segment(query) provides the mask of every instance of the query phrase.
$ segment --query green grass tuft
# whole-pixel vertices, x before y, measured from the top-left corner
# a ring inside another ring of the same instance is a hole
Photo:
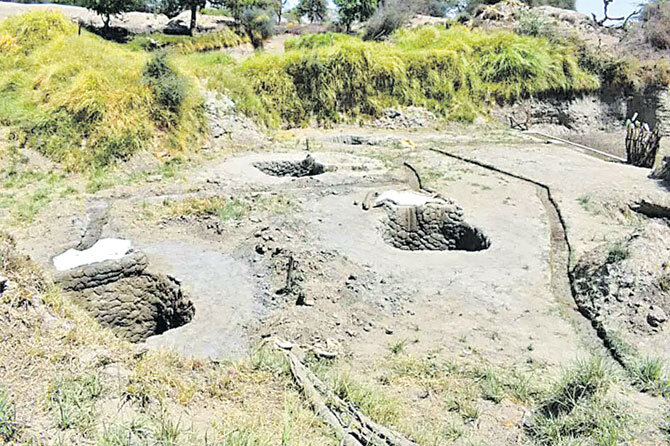
[[[540,405],[526,427],[527,434],[539,445],[597,444],[602,445],[624,444],[628,438],[631,420],[626,408],[607,397],[607,392],[614,377],[609,366],[600,358],[594,357],[580,362],[565,371],[554,387],[550,394]]]
[[[48,404],[57,421],[57,427],[63,430],[68,429],[75,429],[81,432],[86,432],[92,428],[96,420],[95,407],[95,402],[100,397],[102,390],[99,377],[95,375],[86,375],[78,377],[70,377],[54,380],[48,392]]]
[[[627,365],[626,369],[633,378],[633,383],[640,391],[649,392],[655,395],[670,396],[670,376],[668,376],[667,365],[663,359],[655,357],[646,356],[638,359]]]
[[[0,440],[9,443],[18,435],[18,429],[16,408],[10,398],[8,392],[0,388]]]
[[[630,257],[630,251],[624,242],[615,242],[610,248],[607,255],[606,263],[611,264],[617,263],[625,260]]]

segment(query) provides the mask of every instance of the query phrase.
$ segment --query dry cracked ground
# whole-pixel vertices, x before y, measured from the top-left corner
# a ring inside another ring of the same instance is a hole
[[[108,314],[123,310],[124,299],[111,306],[99,306],[106,294],[91,284],[88,293],[64,283],[62,291],[119,336],[134,333],[129,358],[152,357],[142,375],[148,381],[160,357],[205,367],[225,367],[229,382],[217,404],[177,381],[185,374],[154,371],[169,399],[146,392],[141,405],[135,402],[140,365],[106,354],[103,366],[81,338],[75,346],[77,372],[94,369],[102,381],[124,389],[123,398],[101,390],[89,407],[100,424],[127,426],[131,419],[156,404],[173,416],[174,444],[339,444],[341,434],[312,410],[310,397],[269,365],[270,376],[250,378],[238,363],[275,344],[296,353],[338,396],[375,420],[419,444],[662,444],[668,440],[667,382],[661,362],[670,357],[667,320],[670,309],[669,243],[670,196],[665,185],[649,178],[648,171],[597,158],[569,147],[493,126],[451,127],[423,129],[381,129],[362,127],[284,131],[266,137],[250,129],[215,139],[197,157],[161,165],[145,154],[115,172],[89,176],[66,176],[32,151],[22,150],[3,157],[2,226],[15,238],[17,247],[54,277],[53,256],[103,238],[128,239],[148,267],[125,288],[110,290],[144,299],[171,290],[168,314],[141,323],[134,312],[122,322]],[[117,443],[107,434],[52,422],[54,410],[40,393],[25,390],[25,365],[5,368],[16,398],[36,408],[19,414],[27,429],[73,444],[154,444],[129,427]],[[420,193],[427,201],[416,214],[398,199],[379,203],[390,191]],[[48,328],[40,321],[41,330],[67,333],[72,327]],[[452,222],[456,229],[431,225],[436,220]],[[308,152],[320,166],[304,160]]]

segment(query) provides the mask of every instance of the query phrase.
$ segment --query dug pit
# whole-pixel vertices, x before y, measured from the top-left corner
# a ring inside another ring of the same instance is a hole
[[[317,162],[309,153],[302,161],[267,161],[254,163],[254,166],[262,172],[268,175],[279,177],[299,177],[314,176],[322,174],[326,171],[326,167],[322,164]]]
[[[193,303],[183,295],[179,281],[166,275],[147,272],[148,262],[146,256],[139,251],[131,251],[100,261],[83,264],[73,263],[73,267],[65,269],[62,260],[53,262],[60,267],[55,279],[75,302],[91,313],[102,325],[110,328],[116,333],[133,342],[141,342],[152,336],[183,325],[191,321],[195,312]]]
[[[458,250],[467,251],[480,251],[490,248],[491,240],[479,229],[465,222],[463,209],[455,203],[438,199],[422,199],[406,196],[412,199],[383,199],[383,194],[375,204],[386,209],[386,215],[382,222],[382,237],[386,243],[398,249],[410,251],[428,250],[433,251]]]

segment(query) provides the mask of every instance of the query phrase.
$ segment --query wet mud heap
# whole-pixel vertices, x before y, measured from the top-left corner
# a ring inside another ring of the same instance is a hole
[[[258,162],[253,165],[255,167],[264,173],[268,175],[280,177],[302,177],[320,175],[326,171],[325,165],[319,163],[309,154],[301,161],[274,161]]]
[[[489,248],[491,243],[487,236],[480,230],[464,221],[462,208],[453,203],[443,203],[433,202],[418,206],[402,206],[389,203],[385,204],[386,216],[383,221],[382,235],[386,243],[398,249],[411,251],[426,250],[436,251],[449,250],[479,251]]]
[[[101,324],[133,342],[140,342],[149,337],[183,325],[191,321],[195,312],[193,303],[183,295],[179,281],[166,275],[147,272],[148,261],[143,253],[135,251],[117,260],[112,260],[86,265],[58,273],[55,279],[60,283],[64,291],[70,293],[74,301],[90,312]]]

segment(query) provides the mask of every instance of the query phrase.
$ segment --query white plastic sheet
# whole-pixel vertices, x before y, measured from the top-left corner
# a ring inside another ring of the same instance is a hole
[[[53,258],[54,267],[59,271],[69,270],[84,265],[101,262],[107,260],[119,259],[126,255],[130,249],[132,245],[129,240],[121,239],[108,238],[98,240],[91,248],[81,251],[74,249],[70,249],[63,253]]]

